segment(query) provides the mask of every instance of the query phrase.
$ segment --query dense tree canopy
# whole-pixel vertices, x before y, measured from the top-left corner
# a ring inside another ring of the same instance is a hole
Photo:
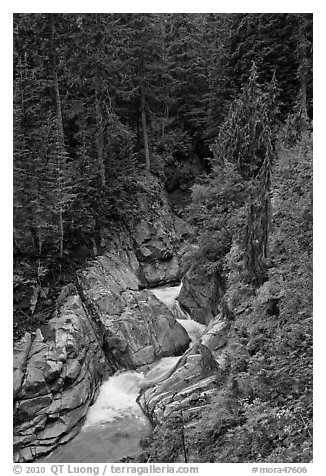
[[[101,228],[124,224],[138,216],[133,197],[142,176],[150,182],[155,173],[164,183],[166,166],[175,159],[191,165],[194,156],[202,164],[203,176],[197,176],[187,217],[194,228],[194,241],[198,245],[191,256],[192,263],[204,269],[208,276],[219,274],[225,292],[222,309],[236,322],[232,345],[232,360],[228,392],[218,395],[208,410],[203,432],[193,434],[202,461],[228,462],[263,461],[297,462],[311,460],[312,246],[312,14],[243,14],[156,14],[152,13],[122,14],[14,14],[14,218],[15,286],[32,285],[39,293],[41,280],[51,271],[56,282],[60,281],[62,268],[71,264],[80,249],[86,255],[98,245]]]
[[[279,93],[278,100],[282,118],[291,113],[299,101],[311,117],[312,103],[311,96],[312,20],[309,14],[51,14],[15,14],[14,19],[14,92],[15,167],[15,242],[18,248],[22,238],[30,243],[42,254],[43,245],[58,247],[61,256],[66,246],[65,235],[73,224],[69,211],[77,201],[84,203],[85,210],[89,210],[93,195],[100,193],[97,182],[109,192],[124,181],[116,176],[145,161],[147,170],[158,161],[163,168],[167,156],[189,157],[194,150],[203,159],[210,154],[208,147],[217,136],[220,124],[226,116],[231,100],[238,96],[254,60],[262,83],[271,81],[271,73],[275,72]],[[85,223],[87,213],[81,220]],[[24,219],[17,218],[23,213]]]

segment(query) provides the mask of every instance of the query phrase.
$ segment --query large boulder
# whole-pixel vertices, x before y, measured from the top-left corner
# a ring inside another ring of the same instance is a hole
[[[138,216],[132,228],[132,234],[134,241],[134,247],[136,255],[142,269],[142,276],[146,285],[152,287],[180,280],[181,276],[180,261],[178,258],[178,250],[182,244],[189,236],[189,230],[186,223],[172,213],[166,194],[159,182],[154,180],[151,186],[150,198],[149,195],[148,184],[145,185],[146,193],[139,193],[136,198],[138,202]]]
[[[65,298],[55,316],[44,326],[36,331],[35,337],[28,333],[15,345],[14,352],[14,461],[19,462],[30,461],[53,450],[57,446],[68,441],[79,431],[89,407],[96,397],[104,369],[105,360],[95,328],[86,311],[76,290]]]
[[[208,277],[206,272],[193,265],[190,268],[184,277],[182,283],[183,284],[178,298],[179,302],[187,311],[190,314],[191,318],[203,324],[207,324],[217,315],[219,308],[219,304],[223,295],[221,284],[217,276]]]
[[[228,354],[226,349],[230,338],[231,328],[232,327],[230,322],[222,318],[219,314],[215,319],[210,322],[205,331],[201,337],[200,342],[209,349],[212,355],[216,361],[219,365],[220,369],[225,370],[227,369],[228,361]]]
[[[107,254],[97,258],[84,270],[79,273],[79,282],[85,302],[92,306],[94,315],[101,327],[103,335],[103,345],[108,358],[115,361],[118,366],[125,368],[134,369],[142,365],[151,363],[156,359],[161,357],[181,354],[189,345],[189,336],[182,326],[178,323],[167,307],[162,303],[149,291],[140,289],[141,283],[131,269],[127,266],[115,254]]]
[[[207,418],[211,417],[210,411],[216,411],[216,398],[219,392],[223,392],[226,380],[227,374],[218,364],[207,347],[197,342],[187,351],[162,381],[143,391],[138,399],[140,405],[155,426],[149,445],[140,461],[165,462],[179,463],[184,462],[198,462],[197,447],[193,444],[194,436],[198,437],[200,430],[207,425]]]
[[[127,225],[108,229],[102,229],[100,235],[101,239],[98,248],[99,254],[114,253],[135,273],[144,287],[152,287],[180,281],[183,274],[181,267],[182,258],[180,250],[184,253],[188,248],[187,241],[191,234],[190,230],[185,221],[175,215],[172,211],[165,192],[161,184],[154,176],[149,177],[143,176],[138,179],[138,189],[133,196],[136,210],[134,217],[129,219]]]
[[[199,400],[202,402],[206,400],[208,394],[212,393],[220,383],[223,375],[217,363],[207,348],[200,343],[196,343],[182,356],[178,362],[162,381],[144,391],[139,398],[139,403],[144,411],[155,425],[160,425],[175,412],[191,412],[191,408],[197,405]]]
[[[170,259],[166,260],[155,260],[151,262],[142,264],[142,272],[145,277],[146,281],[149,286],[153,287],[161,285],[168,283],[173,283],[178,282],[181,278],[181,271],[180,267],[179,262],[176,256],[174,256]]]
[[[225,320],[219,315],[213,320],[209,324],[206,329],[201,338],[201,343],[211,350],[211,352],[216,352],[222,348],[228,343],[229,337],[230,327],[230,323]]]
[[[162,207],[160,214],[155,216],[152,212],[152,217],[149,209],[146,218],[141,219],[135,226],[134,235],[136,253],[138,260],[141,264],[142,274],[146,284],[150,286],[155,286],[166,283],[176,281],[180,278],[180,269],[178,261],[175,255],[175,242],[176,234],[172,217],[166,207]]]

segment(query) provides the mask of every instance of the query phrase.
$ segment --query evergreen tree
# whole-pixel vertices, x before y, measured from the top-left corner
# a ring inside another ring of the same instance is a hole
[[[61,97],[59,87],[54,40],[55,18],[51,15],[23,15],[17,18],[17,25],[24,31],[20,31],[20,44],[17,50],[14,86],[14,95],[16,99],[14,103],[14,132],[16,130],[14,166],[15,199],[16,209],[24,213],[20,227],[24,230],[28,227],[33,238],[34,245],[41,256],[43,244],[47,241],[49,246],[58,246],[59,256],[63,258],[64,246],[64,215],[73,197],[68,177],[67,159],[62,114]],[[45,40],[41,45],[41,52],[36,43],[36,27]],[[35,50],[26,49],[30,42],[34,42]],[[25,46],[22,42],[26,39]]]
[[[171,127],[180,129],[180,133],[188,135],[192,142],[192,147],[197,153],[202,145],[207,111],[208,73],[207,43],[208,39],[205,30],[205,15],[199,14],[173,14],[168,17],[167,24],[167,36],[168,52],[167,57],[169,72],[171,79],[169,112],[170,110]]]
[[[207,59],[208,67],[208,78],[209,86],[207,94],[207,108],[205,137],[209,145],[217,139],[219,127],[227,115],[231,103],[234,98],[234,91],[230,83],[230,79],[227,74],[229,57],[226,53],[229,37],[232,33],[232,27],[234,19],[234,15],[230,14],[209,14],[206,19],[206,22],[203,33],[203,40],[208,57]]]
[[[280,92],[278,100],[282,119],[286,118],[289,112],[293,107],[301,87],[299,78],[297,73],[306,58],[310,64],[312,56],[311,50],[307,46],[312,40],[312,32],[309,26],[302,28],[302,14],[289,14],[285,13],[269,14],[237,14],[232,17],[233,23],[230,36],[226,44],[224,54],[226,58],[226,72],[234,96],[247,81],[252,63],[254,60],[260,73],[260,80],[266,83],[270,81],[270,73],[275,70]],[[307,95],[311,98],[311,83]],[[307,44],[303,39],[304,37],[309,39]]]
[[[287,110],[296,102],[299,116],[311,113],[311,56],[312,20],[309,14],[15,14],[14,107],[15,151],[15,216],[27,215],[15,229],[28,237],[39,251],[46,240],[59,241],[59,255],[63,254],[65,232],[72,240],[73,230],[92,234],[104,217],[103,210],[115,217],[122,216],[126,190],[131,187],[137,166],[136,153],[141,151],[140,163],[150,169],[155,161],[163,165],[168,156],[186,159],[192,154],[208,155],[207,145],[219,137],[213,148],[216,157],[212,164],[215,175],[233,167],[251,194],[247,225],[247,263],[249,268],[258,269],[267,253],[268,192],[271,163],[274,151],[271,115],[281,117],[275,105]],[[270,81],[271,70],[275,69],[279,93],[272,105],[269,93],[264,93],[253,71],[247,84],[252,58],[256,61],[262,84]],[[51,206],[47,206],[45,197],[51,197]],[[56,234],[45,230],[55,227]],[[228,233],[223,237],[229,243]]]
[[[242,177],[247,183],[249,193],[248,212],[245,239],[245,263],[250,281],[257,285],[261,285],[265,278],[266,266],[264,262],[267,257],[267,249],[270,209],[270,182],[271,166],[275,152],[275,132],[273,125],[277,111],[275,104],[276,96],[276,85],[274,76],[268,92],[264,93],[258,83],[257,67],[253,64],[249,79],[243,90],[242,94],[231,109],[227,120],[221,129],[219,145],[223,158],[234,163]]]

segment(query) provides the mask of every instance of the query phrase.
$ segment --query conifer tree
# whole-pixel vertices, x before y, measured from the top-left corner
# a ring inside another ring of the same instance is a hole
[[[16,134],[14,160],[15,206],[16,213],[21,214],[21,223],[17,220],[17,225],[26,237],[31,236],[38,254],[42,256],[45,242],[50,248],[56,247],[62,259],[64,252],[64,227],[65,214],[73,198],[67,163],[68,154],[65,143],[63,117],[57,65],[55,38],[55,24],[57,19],[52,15],[26,15],[18,16],[17,21],[20,28],[20,44],[16,51],[16,63],[14,73],[14,130]],[[40,36],[44,40],[39,48],[36,37],[36,27]],[[29,48],[32,42],[34,49]]]
[[[264,92],[258,82],[257,66],[253,63],[249,79],[243,89],[242,95],[235,101],[231,108],[227,119],[221,128],[219,139],[218,152],[221,158],[234,164],[245,182],[248,191],[247,214],[244,241],[245,263],[249,281],[258,287],[264,281],[266,272],[265,261],[267,257],[270,207],[270,183],[271,167],[275,152],[275,133],[273,122],[277,113],[277,108],[275,104],[277,88],[274,75],[266,93]]]
[[[160,93],[161,88],[160,83],[162,79],[162,26],[157,15],[153,14],[132,14],[127,17],[126,28],[126,37],[128,42],[130,59],[129,71],[131,75],[130,84],[133,84],[133,89],[130,94],[130,99],[134,101],[140,118],[142,134],[142,143],[147,171],[150,171],[151,159],[149,132],[152,131],[152,123],[163,114]]]
[[[170,121],[171,127],[180,129],[180,136],[185,133],[192,140],[195,150],[203,139],[207,112],[208,74],[208,38],[205,34],[205,14],[171,14],[167,20],[167,55],[168,69],[171,80],[169,96],[170,100]]]
[[[269,83],[271,72],[275,70],[279,89],[279,95],[278,100],[281,118],[285,119],[294,105],[300,89],[304,90],[302,81],[309,76],[307,83],[307,93],[310,103],[312,93],[311,74],[307,75],[306,73],[312,60],[312,52],[309,45],[312,41],[312,31],[310,20],[304,19],[307,14],[279,13],[269,13],[259,14],[255,13],[245,14],[233,14],[230,29],[230,34],[225,44],[224,53],[224,73],[227,77],[234,98],[248,79],[251,65],[254,60],[260,73],[261,82]]]
[[[203,43],[208,56],[207,62],[208,66],[208,80],[209,86],[207,94],[207,101],[206,124],[205,136],[208,143],[213,143],[216,139],[218,135],[219,127],[227,115],[231,103],[234,98],[234,91],[227,73],[229,57],[226,53],[229,37],[231,33],[234,20],[234,15],[230,14],[209,14],[206,19],[206,23],[203,33]]]

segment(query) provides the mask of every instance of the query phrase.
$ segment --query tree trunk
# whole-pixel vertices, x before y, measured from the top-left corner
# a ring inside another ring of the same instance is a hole
[[[96,77],[96,95],[95,99],[96,117],[96,147],[97,151],[98,167],[101,180],[101,186],[105,187],[106,183],[105,172],[105,167],[103,154],[104,150],[104,136],[103,117],[101,109],[100,98],[100,87],[98,75]]]
[[[55,93],[56,113],[56,117],[58,136],[60,147],[57,164],[58,164],[58,173],[59,217],[59,249],[60,257],[63,258],[64,244],[64,233],[63,220],[64,196],[63,183],[65,172],[66,163],[65,162],[65,152],[64,135],[61,100],[59,86],[57,71],[56,58],[54,43],[54,14],[50,14],[50,56],[52,61],[53,79],[53,84]]]
[[[144,148],[145,159],[146,165],[146,170],[149,171],[150,169],[150,158],[148,141],[147,128],[145,108],[145,100],[144,79],[143,56],[143,51],[141,48],[140,67],[140,85],[141,107],[141,116],[143,136]]]
[[[140,117],[140,109],[139,102],[137,102],[137,113],[136,128],[137,142],[137,146],[140,146],[140,121],[139,123]]]
[[[301,112],[302,116],[306,119],[308,119],[307,106],[307,83],[306,74],[302,74],[301,79],[301,83],[300,87],[301,91],[300,90],[301,100]]]
[[[258,287],[266,280],[266,259],[268,255],[268,238],[270,226],[270,215],[271,211],[270,196],[270,185],[271,163],[270,157],[267,153],[261,168],[255,189],[252,193],[249,199],[249,210],[246,229],[246,262],[247,270],[253,284]]]
[[[59,153],[58,168],[58,179],[59,201],[59,253],[61,258],[63,257],[64,245],[64,238],[63,215],[63,185],[65,165],[65,154],[63,122],[62,117],[61,100],[60,96],[58,78],[56,69],[54,69],[54,82],[56,102],[56,110],[57,124],[61,149]]]
[[[162,135],[162,139],[164,138],[165,132],[165,120],[167,124],[168,123],[169,113],[168,105],[166,105],[165,108],[165,115],[163,116],[162,127],[162,132],[161,130]]]
[[[165,65],[167,64],[166,51],[166,34],[165,29],[166,31],[164,18],[162,15],[160,19],[161,36],[161,40],[162,60],[162,64]],[[164,138],[165,132],[165,122],[168,118],[168,105],[166,101],[165,106],[165,108],[163,114],[161,132],[162,139]],[[167,95],[169,94],[168,92]]]
[[[307,105],[307,77],[309,69],[307,50],[307,44],[308,42],[306,33],[307,21],[305,15],[301,15],[301,20],[299,38],[299,59],[300,63],[299,67],[300,87],[300,111],[302,118],[306,121],[308,120]]]

